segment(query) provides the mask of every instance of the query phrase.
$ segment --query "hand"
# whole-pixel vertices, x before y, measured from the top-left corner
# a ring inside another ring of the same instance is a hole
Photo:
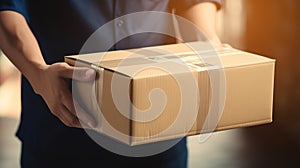
[[[89,81],[95,77],[95,72],[86,68],[74,68],[65,63],[58,63],[51,65],[46,64],[43,57],[38,43],[35,37],[27,23],[25,18],[20,13],[12,11],[0,11],[0,48],[6,55],[30,82],[35,92],[41,95],[54,115],[56,116],[65,124],[72,127],[93,127],[95,123],[92,118],[81,108],[77,106],[78,102],[74,102],[69,88],[69,82],[72,77],[76,79],[74,80]],[[85,123],[81,126],[79,120]],[[75,111],[74,104],[76,105],[77,115]],[[73,77],[73,72],[75,73]]]
[[[51,65],[47,65],[41,69],[37,76],[36,76],[30,81],[36,93],[41,95],[45,101],[53,115],[57,117],[66,125],[70,127],[85,128],[91,128],[95,127],[96,123],[92,117],[80,107],[76,101],[74,101],[70,90],[69,89],[69,83],[72,78],[75,80],[86,81],[86,82],[91,81],[95,78],[95,71],[91,69],[87,68],[80,67],[73,67],[65,63],[56,63]],[[76,107],[76,112],[75,109],[75,105]]]

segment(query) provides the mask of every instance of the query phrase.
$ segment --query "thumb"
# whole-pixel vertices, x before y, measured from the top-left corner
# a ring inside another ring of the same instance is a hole
[[[95,70],[87,68],[74,68],[73,75],[73,79],[81,81],[90,81],[94,79],[95,79],[96,72],[95,71]]]
[[[95,70],[89,68],[83,67],[75,67],[67,65],[69,66],[67,67],[61,72],[61,76],[65,78],[71,78],[75,80],[82,81],[90,81],[94,79],[96,74]]]

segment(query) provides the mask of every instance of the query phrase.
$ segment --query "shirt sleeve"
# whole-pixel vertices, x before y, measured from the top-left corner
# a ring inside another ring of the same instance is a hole
[[[27,0],[0,0],[0,11],[3,11],[8,10],[17,12],[21,14],[25,17],[27,16],[26,9],[25,1]]]
[[[172,3],[172,7],[177,11],[181,11],[187,9],[192,6],[198,3],[205,2],[210,2],[215,3],[216,6],[218,10],[221,9],[222,5],[222,0],[179,0],[181,1],[176,0],[172,0],[171,3]]]

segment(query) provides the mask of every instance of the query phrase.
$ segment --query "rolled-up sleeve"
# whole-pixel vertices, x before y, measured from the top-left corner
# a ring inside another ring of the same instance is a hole
[[[173,0],[172,3],[172,7],[177,11],[181,11],[187,9],[192,6],[198,3],[205,2],[211,2],[215,4],[218,10],[221,9],[222,5],[222,0],[183,0],[177,1],[179,0]]]
[[[27,0],[0,0],[0,11],[3,11],[8,10],[17,12],[21,14],[25,17],[27,16],[26,9],[26,5],[25,1]]]

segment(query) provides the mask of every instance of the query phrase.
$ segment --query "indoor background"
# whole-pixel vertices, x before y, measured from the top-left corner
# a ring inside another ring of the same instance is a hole
[[[214,133],[205,143],[198,143],[198,136],[189,137],[188,141],[189,151],[189,168],[242,168],[287,167],[299,167],[300,141],[300,62],[300,21],[300,10],[299,12],[300,1],[292,0],[226,0],[223,8],[218,15],[218,31],[223,42],[228,43],[235,48],[262,55],[276,59],[273,120],[271,124],[236,129]],[[17,128],[20,114],[20,88],[19,72],[2,56],[0,63],[0,168],[19,168],[20,143],[14,135]]]

